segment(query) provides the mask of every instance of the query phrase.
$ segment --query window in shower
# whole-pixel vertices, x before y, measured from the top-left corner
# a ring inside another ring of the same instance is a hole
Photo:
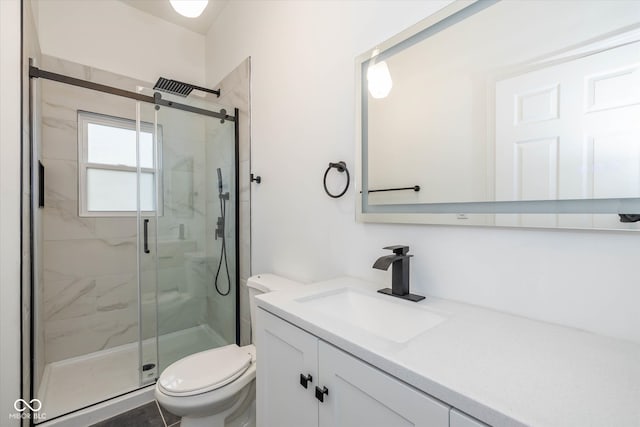
[[[159,170],[155,163],[154,148],[154,127],[152,123],[140,122],[139,149],[136,140],[136,121],[94,113],[79,111],[78,116],[79,206],[80,216],[135,216],[138,206],[138,193],[137,168],[140,167],[140,196],[139,200],[141,212],[149,214],[155,211],[157,206],[162,206],[156,199],[155,183],[162,181],[154,179]],[[157,138],[158,158],[161,158],[161,129],[159,126]]]

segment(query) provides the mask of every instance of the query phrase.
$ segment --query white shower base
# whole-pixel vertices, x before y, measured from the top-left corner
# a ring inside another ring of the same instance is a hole
[[[47,420],[87,407],[122,394],[136,390],[142,387],[139,382],[139,370],[138,343],[132,343],[101,351],[48,364],[45,367],[40,387],[37,396],[42,403],[40,414],[45,415]],[[226,344],[225,339],[205,324],[160,336],[160,345],[159,363],[164,367],[190,354]],[[143,345],[143,355],[155,355],[155,340],[144,340]],[[147,363],[149,359],[142,362]]]

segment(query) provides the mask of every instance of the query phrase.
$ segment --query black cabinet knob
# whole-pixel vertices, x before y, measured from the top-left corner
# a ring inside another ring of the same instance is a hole
[[[324,402],[324,396],[325,394],[328,395],[328,391],[327,387],[322,387],[322,390],[320,387],[316,386],[315,389],[315,396],[320,402]]]
[[[300,385],[304,387],[306,390],[308,387],[308,383],[311,382],[312,382],[312,376],[309,374],[306,375],[300,374]]]

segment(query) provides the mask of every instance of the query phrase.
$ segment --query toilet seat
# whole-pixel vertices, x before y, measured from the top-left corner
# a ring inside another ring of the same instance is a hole
[[[252,356],[247,350],[239,347],[235,344],[226,346],[194,354],[179,360],[165,369],[158,380],[158,385],[162,392],[170,396],[191,396],[208,392],[222,387],[232,382],[243,374],[250,367],[252,360]]]

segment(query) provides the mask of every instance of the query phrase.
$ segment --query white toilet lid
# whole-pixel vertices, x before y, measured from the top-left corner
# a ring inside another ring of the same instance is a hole
[[[251,356],[248,351],[242,349],[235,344],[193,354],[177,361],[163,371],[158,381],[160,386],[165,394],[175,396],[185,396],[199,394],[217,389],[233,381],[244,373],[248,368],[251,362]]]

